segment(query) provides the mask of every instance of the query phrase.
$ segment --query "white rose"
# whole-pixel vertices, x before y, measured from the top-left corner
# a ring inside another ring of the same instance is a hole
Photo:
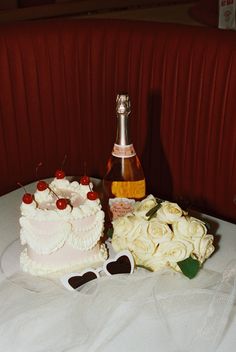
[[[120,236],[122,237],[116,236],[113,235],[112,240],[112,246],[115,251],[115,252],[119,252],[123,250],[128,249],[128,245],[126,236]]]
[[[193,253],[197,256],[198,260],[202,263],[213,253],[215,249],[213,245],[213,241],[214,239],[213,235],[207,235],[201,238],[197,237],[193,243],[194,247],[194,249]]]
[[[166,224],[159,222],[155,217],[148,222],[147,233],[148,236],[156,245],[162,242],[171,240],[173,236],[173,234],[169,226]]]
[[[143,229],[142,223],[139,218],[136,217],[131,215],[128,215],[123,217],[119,217],[113,221],[113,228],[112,245],[115,251],[123,250],[128,248],[128,242],[132,242],[134,240],[142,234],[146,232],[145,225]]]
[[[157,205],[157,202],[154,196],[152,195],[148,195],[147,197],[140,202],[136,202],[134,208],[134,214],[136,214],[139,216],[145,217],[147,212]]]
[[[180,219],[172,224],[172,228],[174,233],[174,236],[177,238],[186,238],[190,237],[188,235],[189,231],[188,233],[189,222],[186,217],[181,217]]]
[[[144,234],[144,235],[137,238],[134,240],[135,241],[129,242],[128,248],[132,253],[134,257],[136,264],[140,265],[143,261],[148,259],[154,254],[156,247],[154,243]]]
[[[168,262],[163,259],[160,255],[156,254],[155,254],[146,260],[142,261],[139,265],[141,265],[146,268],[153,271],[156,271],[169,267]]]
[[[132,230],[130,230],[127,234],[127,239],[129,242],[133,242],[136,239],[140,237],[147,237],[147,233],[148,221],[142,218],[138,217],[134,217],[133,225]]]
[[[201,237],[207,234],[207,229],[203,221],[202,221],[198,219],[193,217],[189,217],[189,223],[190,221],[189,230],[191,235],[194,236]]]
[[[174,240],[170,241],[164,242],[158,246],[157,253],[161,256],[163,261],[166,261],[170,263],[175,263],[179,261],[181,261],[189,257],[192,252],[194,248],[192,243],[186,240]]]
[[[187,217],[181,217],[178,221],[173,223],[172,226],[175,238],[181,238],[190,240],[190,239],[194,240],[197,237],[201,238],[202,237],[206,235],[207,231],[206,227],[203,222],[193,217],[189,217],[185,216]]]
[[[159,221],[166,223],[171,224],[174,222],[178,221],[181,217],[183,213],[182,209],[178,206],[178,204],[166,201],[164,202],[162,202],[161,206],[158,210],[156,216]]]
[[[119,217],[114,220],[113,221],[112,223],[114,231],[113,236],[117,235],[118,236],[125,236],[132,230],[134,226],[135,218],[134,216],[126,216],[122,217]]]

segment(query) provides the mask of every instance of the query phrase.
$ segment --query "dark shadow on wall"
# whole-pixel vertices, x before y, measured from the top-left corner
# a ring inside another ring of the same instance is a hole
[[[148,125],[147,142],[144,150],[143,161],[143,166],[146,179],[147,187],[147,194],[152,194],[163,199],[167,199],[171,200],[173,195],[173,184],[171,172],[168,161],[163,148],[161,137],[161,129],[162,107],[162,102],[161,93],[157,91],[154,91],[150,93],[148,101]]]

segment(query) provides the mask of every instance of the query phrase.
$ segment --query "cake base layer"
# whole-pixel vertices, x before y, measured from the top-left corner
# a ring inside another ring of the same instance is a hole
[[[51,277],[60,276],[63,274],[75,271],[80,271],[86,268],[96,268],[102,265],[103,262],[107,259],[108,255],[106,245],[99,243],[90,250],[86,251],[81,251],[70,246],[66,245],[58,251],[52,253],[47,255],[40,255],[34,251],[28,246],[23,250],[20,256],[20,263],[22,270],[36,276],[44,276]]]

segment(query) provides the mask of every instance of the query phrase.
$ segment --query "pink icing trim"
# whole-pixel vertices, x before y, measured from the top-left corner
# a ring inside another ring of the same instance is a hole
[[[30,259],[38,263],[46,265],[60,266],[72,264],[77,263],[79,263],[86,259],[90,257],[95,256],[99,253],[100,249],[100,244],[98,244],[88,251],[81,251],[77,249],[75,249],[66,243],[64,246],[57,251],[46,255],[45,254],[41,255],[37,253],[31,248],[28,245],[27,249],[27,253]]]

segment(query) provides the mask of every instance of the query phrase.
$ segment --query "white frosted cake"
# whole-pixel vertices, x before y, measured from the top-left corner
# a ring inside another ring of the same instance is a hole
[[[34,275],[45,276],[51,276],[60,275],[64,273],[81,270],[87,267],[99,267],[107,258],[107,250],[101,239],[103,234],[104,220],[104,212],[102,211],[100,201],[97,193],[93,191],[93,186],[88,177],[85,176],[80,179],[80,183],[76,181],[71,182],[65,178],[63,171],[58,170],[53,181],[49,184],[44,181],[37,182],[37,188],[34,194],[25,193],[22,199],[20,223],[21,227],[20,236],[21,242],[25,247],[21,254],[20,259],[21,269]]]

